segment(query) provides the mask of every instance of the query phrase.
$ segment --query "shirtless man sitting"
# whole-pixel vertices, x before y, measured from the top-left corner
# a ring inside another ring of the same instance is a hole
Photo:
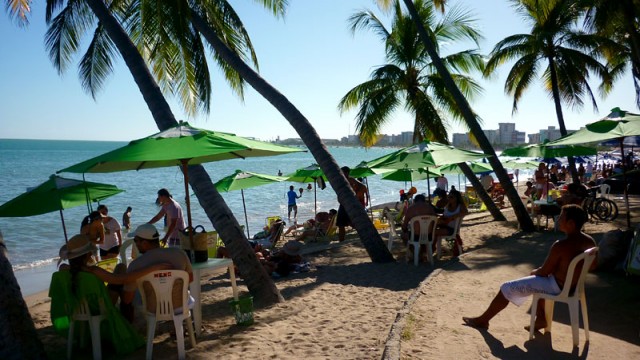
[[[587,218],[583,209],[577,205],[572,204],[563,206],[558,223],[559,229],[566,234],[566,238],[555,242],[552,246],[546,259],[542,266],[532,271],[529,276],[502,284],[499,291],[483,314],[477,317],[463,317],[464,323],[469,326],[486,329],[489,327],[489,321],[507,306],[511,302],[518,306],[522,305],[531,294],[538,293],[559,294],[567,279],[567,271],[572,260],[584,251],[596,246],[595,242],[592,237],[580,231]],[[538,330],[546,327],[546,322],[544,300],[540,299],[537,307],[535,329]],[[579,276],[573,276],[571,287],[575,287]],[[581,265],[577,265],[574,275],[581,272]],[[597,258],[589,269],[593,270],[597,265]],[[524,328],[529,330],[528,325]]]

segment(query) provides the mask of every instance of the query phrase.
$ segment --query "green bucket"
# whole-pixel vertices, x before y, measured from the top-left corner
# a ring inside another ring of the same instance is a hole
[[[235,301],[235,299],[230,301],[230,305],[235,317],[236,323],[237,325],[246,326],[253,324],[254,320],[253,315],[253,296],[244,296]]]

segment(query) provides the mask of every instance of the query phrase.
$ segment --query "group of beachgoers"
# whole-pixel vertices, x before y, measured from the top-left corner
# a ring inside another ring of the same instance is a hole
[[[162,207],[154,217],[128,234],[140,254],[127,266],[118,263],[113,273],[95,265],[98,248],[102,259],[108,259],[119,255],[122,242],[122,229],[117,220],[109,216],[109,209],[103,204],[83,221],[80,233],[72,237],[60,250],[60,260],[69,262],[60,266],[60,271],[54,274],[50,291],[54,327],[61,333],[67,331],[71,314],[65,302],[77,295],[98,294],[108,306],[109,320],[117,324],[106,336],[113,340],[117,353],[127,353],[142,345],[145,341],[129,326],[134,318],[134,296],[136,292],[136,280],[151,272],[159,270],[183,270],[189,274],[189,282],[193,281],[191,261],[181,249],[179,232],[185,229],[181,208],[166,188],[157,191],[157,203]],[[554,243],[544,264],[531,272],[530,276],[503,284],[495,298],[479,317],[463,317],[464,324],[479,328],[488,328],[490,320],[511,302],[519,306],[525,298],[535,293],[557,294],[567,282],[574,286],[576,279],[567,279],[567,269],[572,258],[595,245],[592,238],[580,231],[587,218],[579,204],[584,195],[584,186],[579,183],[571,183],[563,197],[557,200],[559,211],[558,227],[567,237]],[[339,209],[319,213],[299,226],[295,224],[286,229],[283,219],[276,219],[266,227],[264,232],[250,240],[257,257],[268,273],[277,278],[296,272],[309,271],[309,263],[303,260],[301,252],[304,239],[325,235],[333,222],[339,228],[339,242],[344,240],[346,226],[350,226],[350,220],[341,204]],[[407,244],[411,233],[419,234],[419,224],[410,222],[413,217],[425,215],[438,216],[434,232],[435,236],[448,236],[454,234],[456,227],[468,211],[461,193],[453,187],[447,192],[446,177],[440,176],[434,194],[439,200],[434,204],[412,186],[407,192],[401,191],[400,219],[403,243]],[[349,175],[349,168],[341,168],[364,208],[367,204],[366,186]],[[541,165],[535,175],[536,187],[530,184],[525,194],[531,196],[543,190],[548,176]],[[537,306],[535,329],[546,327],[543,303]],[[278,251],[274,251],[277,238],[292,232],[298,233],[293,240],[289,240]],[[153,224],[166,217],[167,232],[162,238]],[[132,208],[128,207],[123,216],[124,229],[130,230]],[[229,257],[228,251],[222,246],[217,252],[219,257]],[[299,196],[291,185],[289,198],[294,202]],[[419,250],[422,261],[426,260],[426,249],[423,245]],[[538,180],[544,177],[543,187],[537,188]],[[290,205],[289,210],[297,214],[297,207]],[[66,319],[66,323],[56,319]],[[115,307],[119,303],[119,312]]]

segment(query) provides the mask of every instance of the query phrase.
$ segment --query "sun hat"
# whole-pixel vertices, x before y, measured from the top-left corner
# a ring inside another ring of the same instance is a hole
[[[159,238],[159,234],[156,228],[153,224],[147,224],[149,223],[138,226],[134,232],[129,234],[130,237],[139,237],[148,240],[158,240]]]
[[[286,254],[291,256],[295,256],[299,255],[301,250],[302,246],[300,242],[294,240],[290,240],[282,247],[282,251]]]
[[[96,245],[90,241],[86,235],[78,234],[69,239],[67,243],[60,248],[59,253],[60,258],[59,262],[63,260],[73,259],[79,257],[88,253],[93,253],[97,251]]]

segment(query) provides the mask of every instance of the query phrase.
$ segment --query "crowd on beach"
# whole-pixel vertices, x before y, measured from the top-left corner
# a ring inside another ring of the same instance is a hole
[[[137,279],[151,272],[159,270],[181,270],[189,273],[189,281],[194,281],[191,260],[180,247],[180,232],[186,230],[181,205],[174,200],[166,188],[157,191],[158,213],[146,223],[131,231],[131,207],[127,208],[122,217],[122,225],[110,215],[107,206],[101,205],[83,220],[79,234],[75,235],[60,250],[60,260],[67,261],[53,277],[50,292],[52,300],[52,319],[71,317],[61,304],[77,294],[96,293],[105,300],[110,316],[120,330],[107,335],[116,344],[116,352],[127,353],[141,345],[141,338],[130,325],[134,318],[134,301]],[[586,217],[579,205],[586,195],[586,186],[579,182],[568,183],[561,197],[556,200],[559,229],[568,235],[552,247],[546,263],[532,272],[530,277],[505,284],[485,312],[477,318],[463,318],[467,325],[487,329],[490,320],[511,302],[519,306],[525,297],[537,292],[559,292],[566,281],[566,268],[569,261],[579,253],[594,245],[593,240],[580,231]],[[311,265],[302,256],[303,244],[321,239],[331,241],[330,233],[337,232],[337,241],[345,241],[346,228],[352,224],[342,205],[336,210],[318,212],[313,218],[298,225],[296,199],[300,199],[302,188],[297,193],[292,185],[288,194],[288,218],[293,214],[294,224],[287,227],[283,219],[276,218],[250,240],[256,256],[267,272],[274,278],[284,277],[292,273],[309,271]],[[446,177],[441,175],[432,194],[419,193],[413,185],[408,191],[401,190],[399,199],[394,209],[387,208],[383,211],[392,226],[400,223],[402,244],[406,246],[417,240],[421,225],[411,220],[420,216],[438,217],[428,230],[434,237],[455,236],[453,253],[456,257],[462,247],[462,240],[457,230],[463,218],[468,214],[467,199],[453,186],[449,187]],[[546,197],[550,188],[568,180],[563,167],[548,167],[541,162],[523,195],[532,199]],[[98,249],[101,260],[118,257],[123,243],[122,231],[127,232],[140,255],[127,266],[120,263],[112,273],[96,265]],[[579,178],[586,182],[606,178],[616,167],[591,167],[589,162]],[[367,188],[362,182],[349,176],[349,168],[343,167],[343,171],[362,206],[368,205]],[[496,200],[499,186],[488,173],[479,178],[482,185]],[[406,257],[411,257],[411,252],[418,252],[421,261],[428,261],[427,248],[423,245],[418,248],[408,248]],[[539,314],[535,325],[536,329],[544,327],[544,306],[538,306]],[[154,223],[165,219],[165,235],[161,236]],[[63,322],[54,322],[54,327],[62,334],[68,329]],[[217,249],[217,257],[230,257],[227,249],[221,247]],[[288,236],[293,237],[277,249],[277,241]],[[437,241],[432,241],[434,254]]]

